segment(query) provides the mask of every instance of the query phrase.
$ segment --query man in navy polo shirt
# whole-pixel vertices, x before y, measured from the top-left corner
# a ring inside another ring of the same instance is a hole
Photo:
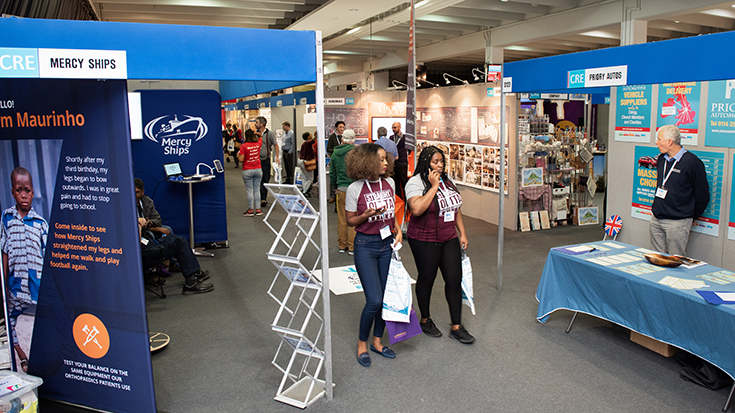
[[[649,230],[652,247],[661,252],[674,255],[686,255],[686,248],[693,220],[699,218],[705,210],[710,200],[708,182],[704,165],[699,158],[681,146],[681,137],[679,128],[672,125],[665,125],[658,130],[656,144],[661,153],[657,160],[657,186],[654,201],[652,207],[653,216],[651,220]]]

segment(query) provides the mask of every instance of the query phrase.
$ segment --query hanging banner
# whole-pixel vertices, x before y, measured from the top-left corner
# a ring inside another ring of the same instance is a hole
[[[728,223],[728,227],[727,238],[735,241],[735,179],[731,179],[730,202],[730,206]],[[731,165],[733,169],[733,172],[731,172],[731,176],[735,176],[732,174],[735,173],[735,155],[734,153]]]
[[[717,237],[719,233],[720,206],[722,201],[722,189],[725,163],[724,154],[716,152],[696,151],[690,151],[697,156],[703,163],[705,167],[710,193],[710,201],[701,217],[693,222],[692,231],[706,234]]]
[[[735,79],[730,80],[710,81],[709,86],[707,108],[707,116],[705,142],[705,146],[727,147],[731,148],[735,147]]]
[[[701,82],[686,82],[684,83],[665,83],[658,86],[658,109],[657,132],[663,125],[674,125],[680,128],[681,134],[681,144],[695,146],[698,144],[698,130]]]
[[[650,143],[650,138],[652,103],[652,85],[631,85],[616,87],[615,118],[615,141]]]
[[[415,12],[415,1],[411,0],[410,22],[409,31],[409,56],[407,80],[406,120],[406,127],[404,130],[405,148],[410,152],[415,151],[416,143],[416,100],[415,96],[416,86],[415,43],[415,22],[414,18]]]
[[[132,143],[134,176],[144,180],[146,194],[153,199],[164,224],[172,227],[175,234],[189,238],[189,185],[180,181],[168,181],[163,164],[178,162],[184,175],[205,174],[215,174],[215,179],[192,184],[192,200],[195,243],[204,244],[226,241],[228,237],[224,174],[215,172],[214,159],[224,163],[223,156],[219,106],[220,95],[212,90],[147,90],[141,92],[141,107],[144,139]]]
[[[3,277],[8,307],[7,322],[16,368],[42,378],[44,382],[39,391],[40,396],[106,411],[127,412],[156,412],[151,363],[132,175],[126,81],[26,79],[0,79],[0,96],[13,104],[0,108],[0,202],[3,212],[2,225]]]
[[[657,147],[643,146],[636,146],[634,161],[635,162],[634,171],[632,192],[631,217],[650,221],[652,214],[651,209],[655,194],[657,179],[656,159],[661,154]]]

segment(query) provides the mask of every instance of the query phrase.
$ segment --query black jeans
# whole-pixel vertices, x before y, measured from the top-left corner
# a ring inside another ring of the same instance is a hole
[[[262,177],[260,185],[260,189],[261,201],[266,200],[268,192],[264,184],[266,183],[270,183],[271,171],[271,162],[270,157],[266,159],[261,161]],[[260,204],[255,206],[256,209],[260,208]]]
[[[445,296],[449,306],[451,324],[456,325],[461,323],[462,294],[461,283],[462,278],[461,257],[461,248],[458,237],[442,243],[421,241],[409,238],[408,240],[413,254],[418,272],[416,291],[417,300],[422,318],[430,318],[430,299],[438,268],[440,269],[445,283]]]
[[[284,151],[283,154],[284,167],[285,177],[285,184],[292,184],[294,177],[294,158],[293,154],[290,154]]]
[[[157,262],[172,258],[176,259],[182,270],[182,274],[187,278],[201,269],[199,264],[188,243],[185,238],[174,234],[171,234],[155,241],[149,241],[148,245],[141,245],[141,251],[143,267],[147,268],[153,265]]]
[[[406,202],[405,187],[408,179],[407,176],[408,167],[408,163],[396,162],[394,165],[394,178],[396,186],[396,194],[402,199]]]

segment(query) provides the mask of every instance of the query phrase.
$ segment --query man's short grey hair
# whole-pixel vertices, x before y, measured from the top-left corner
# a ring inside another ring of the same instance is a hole
[[[380,128],[379,126],[377,133],[379,138],[385,136],[387,136],[387,130],[385,127],[381,126]]]
[[[666,125],[659,128],[659,133],[663,141],[664,140],[671,140],[676,146],[681,146],[681,135],[680,130],[677,126],[673,125]]]
[[[350,144],[354,144],[356,137],[355,133],[352,129],[348,129],[343,132],[342,137],[343,143]]]
[[[261,125],[266,126],[267,124],[267,120],[266,118],[262,116],[258,116],[256,119]]]

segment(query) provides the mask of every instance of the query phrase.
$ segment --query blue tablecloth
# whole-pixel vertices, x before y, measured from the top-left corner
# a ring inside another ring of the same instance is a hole
[[[688,280],[704,281],[707,286],[701,289],[712,291],[735,291],[735,281],[724,284],[719,284],[707,279],[709,274],[726,271],[720,268],[708,265],[688,269],[648,266],[640,248],[617,242],[608,241],[583,244],[595,247],[595,251],[574,254],[565,247],[554,248],[549,253],[536,294],[539,304],[536,318],[544,324],[552,312],[561,309],[581,312],[607,320],[663,342],[681,348],[702,358],[719,367],[729,375],[735,378],[735,305],[713,305],[708,303],[694,290],[683,290],[657,283],[667,276]],[[605,266],[588,260],[595,258],[609,259],[624,253],[626,258],[637,257],[636,261]],[[633,265],[642,265],[644,270],[662,270],[637,275],[620,270]],[[715,275],[723,282],[728,282],[728,272]]]

